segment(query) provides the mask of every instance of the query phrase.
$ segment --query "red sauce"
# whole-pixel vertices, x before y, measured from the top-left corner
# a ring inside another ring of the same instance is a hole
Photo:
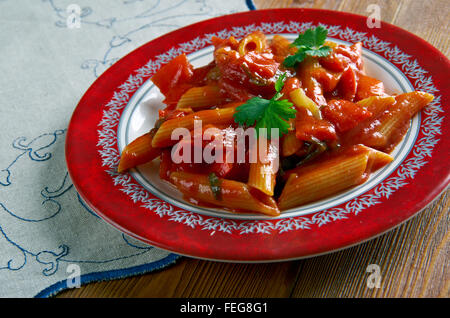
[[[396,96],[394,100],[374,99],[367,107],[357,102],[370,97],[386,97],[383,82],[364,74],[361,42],[350,46],[338,44],[334,45],[331,54],[326,57],[307,57],[293,69],[285,69],[277,55],[276,59],[267,43],[261,52],[255,43],[251,42],[245,46],[244,53],[239,53],[239,41],[232,37],[228,39],[220,39],[213,37],[212,42],[215,47],[214,60],[208,65],[194,69],[185,56],[181,55],[164,66],[152,79],[165,96],[166,109],[160,111],[160,119],[166,120],[184,117],[189,111],[176,109],[177,102],[189,88],[207,85],[217,86],[227,102],[244,102],[256,96],[270,100],[275,94],[275,82],[283,72],[287,75],[282,92],[282,98],[289,98],[289,92],[302,87],[308,97],[316,103],[320,110],[314,117],[308,109],[297,104],[296,118],[291,121],[291,128],[295,129],[295,137],[303,142],[302,147],[291,156],[302,160],[310,156],[314,149],[314,145],[326,146],[324,151],[309,162],[297,164],[306,169],[339,155],[353,155],[359,151],[367,151],[361,144],[389,153],[401,141],[409,126],[410,118],[428,104],[432,99],[431,95],[418,92]],[[160,174],[162,179],[169,180],[170,172],[181,171],[207,176],[211,172],[220,178],[239,181],[244,183],[248,181],[250,164],[231,162],[224,156],[224,163],[185,163],[175,164],[170,157],[170,148],[164,148],[161,154]],[[201,202],[201,198],[209,189],[203,188],[196,182],[180,184],[186,197],[200,205],[212,206]],[[253,189],[252,195],[268,205],[275,204],[264,195]],[[392,128],[388,136],[382,133],[383,127],[390,119]],[[237,195],[238,188],[230,187],[228,195]],[[201,142],[201,152],[210,141]],[[196,145],[191,141],[192,154]],[[289,171],[303,171],[303,168]],[[368,176],[364,174],[361,181]],[[232,158],[236,161],[236,153]],[[285,180],[289,172],[284,175]]]
[[[337,131],[340,133],[347,131],[353,128],[360,122],[372,116],[372,113],[364,108],[358,105],[346,100],[333,100],[328,101],[328,105],[322,108],[322,113],[325,118],[335,125]]]

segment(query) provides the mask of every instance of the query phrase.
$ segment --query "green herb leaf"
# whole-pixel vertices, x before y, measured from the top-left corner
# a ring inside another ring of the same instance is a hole
[[[323,45],[324,44],[327,37],[328,31],[327,29],[321,26],[319,26],[314,29],[310,29],[306,30],[303,34],[299,34],[298,38],[292,44],[298,47],[299,47],[303,46],[313,48],[317,48]]]
[[[292,108],[293,104],[287,100],[278,100],[283,95],[280,93],[284,85],[284,80],[287,74],[282,74],[277,80],[275,84],[275,88],[277,92],[273,98],[269,100],[258,97],[251,98],[247,102],[236,108],[236,112],[234,115],[235,122],[242,126],[250,126],[255,125],[257,135],[262,131],[261,128],[266,128],[266,137],[270,139],[272,137],[271,130],[273,128],[279,129],[279,137],[287,133],[290,126],[287,121],[291,118],[295,118],[296,110]]]
[[[211,189],[215,199],[220,201],[221,199],[222,201],[221,190],[221,182],[220,180],[215,173],[210,173],[208,176],[209,181]]]
[[[258,135],[261,131],[269,140],[272,136],[271,128],[279,128],[279,138],[283,135],[288,133],[290,125],[287,121],[291,118],[295,118],[296,110],[292,108],[292,104],[287,100],[271,100],[267,108],[265,108],[264,115],[257,123],[255,127]],[[261,130],[261,128],[265,128],[268,130]]]
[[[277,80],[276,79],[275,88],[276,92],[281,92],[281,91],[284,86],[284,81],[286,77],[286,73],[283,73],[283,74],[279,76]]]
[[[303,51],[298,50],[296,54],[292,55],[286,57],[283,63],[284,66],[289,67],[295,67],[296,64],[299,63],[305,59],[306,55],[307,54]]]
[[[248,126],[246,127],[252,126],[264,116],[266,108],[270,105],[270,101],[259,97],[255,97],[248,100],[247,102],[236,108],[236,112],[234,115],[234,121],[243,126]]]
[[[302,62],[308,55],[313,56],[324,57],[330,54],[332,50],[329,46],[323,46],[326,40],[328,32],[327,29],[321,26],[319,26],[314,29],[310,29],[306,30],[303,34],[299,34],[298,38],[291,44],[299,49],[294,55],[287,56],[283,63],[284,66],[289,67],[295,67],[297,63]]]
[[[326,143],[319,140],[314,137],[313,138],[309,144],[308,150],[307,151],[307,155],[302,158],[296,165],[297,166],[303,165],[304,164],[310,161],[318,156],[327,150],[327,148],[328,148]]]

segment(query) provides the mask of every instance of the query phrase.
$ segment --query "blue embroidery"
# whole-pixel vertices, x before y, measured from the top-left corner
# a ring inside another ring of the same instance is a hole
[[[61,251],[57,254],[53,252],[49,251],[42,251],[38,253],[35,257],[38,262],[42,264],[47,265],[42,272],[44,276],[49,276],[54,274],[57,272],[60,259],[64,256],[66,256],[69,252],[69,247],[65,245],[64,245],[59,246],[59,247]]]
[[[43,152],[55,143],[58,137],[59,136],[65,133],[66,130],[56,130],[55,132],[43,134],[33,139],[27,143],[27,137],[19,137],[15,139],[12,143],[12,147],[18,150],[22,151],[7,167],[1,170],[0,179],[0,186],[9,186],[11,183],[10,176],[11,178],[11,169],[17,162],[20,158],[27,154],[31,160],[36,161],[45,161],[51,158],[51,152]]]
[[[131,249],[131,253],[119,257],[96,260],[70,258],[70,250],[69,243],[61,243],[56,250],[46,249],[35,251],[30,248],[26,248],[23,244],[12,238],[13,235],[5,230],[6,218],[0,218],[0,244],[7,244],[0,256],[0,270],[18,271],[24,268],[29,261],[33,260],[43,266],[42,276],[52,276],[58,271],[60,262],[84,264],[100,264],[109,263],[142,255],[154,248],[144,244],[134,243],[124,234],[117,232],[121,236],[123,243]],[[6,202],[2,202],[0,197],[0,214],[7,215],[17,221],[22,222],[24,232],[28,230],[26,224],[46,222],[63,212],[62,204],[59,200],[64,197],[70,196],[86,211],[97,219],[99,218],[82,200],[71,182],[66,171],[56,187],[46,186],[40,191],[42,209],[37,209],[38,213],[33,211],[31,216],[24,216],[8,207]],[[1,180],[0,188],[13,186],[12,174],[13,168],[23,158],[27,158],[38,164],[50,160],[54,155],[53,146],[58,143],[63,143],[66,130],[55,130],[54,132],[41,134],[37,137],[31,139],[24,137],[17,138],[11,143],[12,148],[21,151],[3,171],[7,171],[7,178]],[[72,214],[78,209],[71,209]],[[30,210],[22,213],[30,214]]]
[[[114,233],[124,246],[121,257],[110,257],[98,255],[100,259],[85,259],[76,257],[72,242],[66,242],[65,238],[55,237],[53,241],[58,244],[51,246],[39,246],[40,240],[33,242],[22,241],[20,232],[29,232],[35,230],[37,226],[48,226],[50,230],[54,224],[59,224],[59,217],[67,216],[68,212],[73,213],[89,213],[83,217],[95,217],[94,222],[104,222],[83,201],[72,184],[66,171],[58,167],[61,163],[61,155],[56,153],[55,147],[64,145],[65,128],[45,133],[33,138],[22,136],[12,141],[11,148],[14,157],[6,163],[0,161],[0,273],[8,271],[20,271],[30,264],[41,265],[43,277],[50,277],[59,271],[62,263],[95,264],[112,263],[116,261],[133,258],[151,251],[153,247],[134,240],[118,231]],[[103,44],[104,50],[100,57],[86,59],[81,65],[81,69],[91,70],[94,76],[98,77],[104,70],[137,45],[137,37],[142,31],[156,27],[177,28],[186,17],[208,18],[213,16],[213,11],[206,0],[176,0],[172,1],[148,0],[121,0],[122,5],[130,9],[134,5],[145,8],[139,12],[126,16],[131,10],[122,10],[123,16],[96,17],[96,11],[90,6],[81,7],[79,18],[83,26],[103,29],[111,33]],[[133,267],[87,274],[82,276],[83,283],[100,279],[116,278],[160,268],[175,261],[179,256],[173,253],[157,261]],[[62,173],[53,180],[43,181],[40,192],[22,185],[20,181],[26,179],[27,168],[46,174],[45,169],[37,168],[43,165]],[[41,200],[41,205],[28,210],[8,200],[8,196],[14,191],[16,186],[24,200],[29,200],[25,191],[38,196]],[[65,5],[58,5],[59,0],[42,0],[57,17],[55,27],[66,28],[68,15]],[[66,282],[62,281],[43,290],[38,296],[48,295],[66,287]],[[13,232],[9,225],[13,223],[16,227]],[[80,219],[74,214],[74,220]],[[43,233],[40,228],[36,233]],[[70,209],[64,205],[71,204]],[[91,2],[93,7],[98,3]],[[250,6],[251,0],[246,2]]]
[[[132,38],[144,30],[157,27],[163,27],[173,29],[180,28],[186,19],[190,17],[198,17],[204,19],[210,18],[214,16],[214,9],[209,5],[207,0],[180,0],[172,1],[150,0],[127,0],[122,2],[123,5],[130,6],[138,2],[143,2],[148,3],[147,7],[141,12],[122,17],[111,17],[100,19],[94,17],[95,13],[91,7],[86,6],[81,8],[81,12],[79,16],[81,25],[85,25],[91,27],[97,27],[110,30],[112,34],[107,44],[106,52],[99,58],[87,59],[81,65],[81,69],[91,70],[96,78],[113,64],[121,57],[133,49],[137,44],[132,42],[136,40]],[[65,9],[56,5],[56,0],[44,0],[49,3],[51,8],[59,19],[55,23],[56,27],[67,28],[66,20],[68,15]],[[116,33],[119,28],[125,30],[121,33]],[[247,5],[251,8],[251,1],[246,1]],[[123,12],[133,12],[128,9]]]
[[[14,264],[15,258],[14,260],[14,255],[7,255],[8,258],[11,257],[7,262],[6,266],[0,266],[0,270],[5,269],[15,271],[22,269],[25,265],[27,261],[27,254],[29,254],[29,252],[11,240],[9,238],[0,225],[0,235],[4,237],[8,243],[10,243],[11,247],[16,248],[15,252],[20,255],[23,256],[23,261],[18,265]],[[1,251],[6,254],[7,251]]]

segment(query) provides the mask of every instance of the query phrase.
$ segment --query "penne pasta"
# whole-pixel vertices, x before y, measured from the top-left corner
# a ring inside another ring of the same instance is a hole
[[[224,103],[226,100],[221,93],[218,86],[209,85],[207,86],[195,87],[191,88],[184,93],[179,100],[177,104],[177,109],[181,109],[190,108],[195,111],[200,110],[206,108],[210,108]]]
[[[172,132],[177,128],[184,128],[190,131],[194,129],[194,121],[198,120],[202,121],[202,125],[213,124],[217,125],[230,124],[234,123],[233,116],[235,113],[235,109],[240,103],[232,103],[232,107],[220,108],[216,108],[216,109],[199,111],[186,116],[165,121],[160,126],[152,140],[152,147],[157,148],[166,147],[174,145],[178,140],[171,140]]]
[[[391,147],[397,144],[403,136],[404,132],[408,129],[410,119],[433,100],[433,96],[431,94],[420,92],[410,92],[412,93],[401,94],[396,97],[396,103],[394,104],[395,110],[392,110],[392,115],[383,115],[380,119],[381,123],[374,132],[383,136],[383,139],[378,139],[382,143],[377,143],[367,146],[372,146],[389,152]]]
[[[270,196],[273,196],[275,187],[276,175],[278,171],[279,165],[279,150],[277,146],[273,143],[266,140],[260,135],[258,142],[253,145],[253,149],[250,151],[258,151],[259,154],[255,163],[251,163],[249,172],[248,185],[252,186],[252,187],[257,189]],[[268,144],[267,148],[267,152],[263,154],[259,151],[262,143]]]
[[[207,203],[232,209],[237,209],[241,210],[257,212],[272,216],[278,216],[280,213],[275,201],[271,197],[253,190],[245,184],[240,182],[224,179],[218,179],[218,184],[212,185],[209,176],[202,174],[195,174],[183,172],[173,172],[170,176],[170,181],[186,196],[199,201],[202,203]]]
[[[304,143],[303,141],[298,139],[296,136],[295,131],[290,131],[289,133],[284,136],[283,137],[281,143],[281,154],[283,157],[287,157],[292,155],[296,153],[303,147]]]
[[[152,147],[153,132],[149,132],[139,137],[132,142],[126,146],[122,152],[118,167],[118,172],[121,173],[137,166],[151,161],[160,155],[161,151],[160,149]]]
[[[284,210],[330,196],[348,188],[362,183],[374,169],[390,162],[393,158],[388,155],[363,146],[356,146],[351,151],[327,160],[297,168],[290,171],[287,175],[287,182],[278,201],[280,210]]]
[[[261,32],[259,30],[248,35],[242,39],[239,43],[238,51],[241,56],[245,55],[250,51],[260,52],[264,51],[266,44],[266,40],[265,35]]]
[[[307,96],[314,101],[316,105],[320,106],[326,106],[327,102],[324,96],[324,88],[321,84],[317,78],[317,71],[322,69],[321,68],[316,58],[308,57],[298,66],[298,76],[301,83],[301,86]]]
[[[395,98],[391,96],[382,97],[378,96],[372,96],[361,100],[356,103],[357,104],[365,108],[370,112],[376,115],[386,110],[392,105],[394,104],[395,100]]]
[[[319,106],[311,99],[306,95],[305,91],[301,88],[297,88],[289,93],[289,98],[293,101],[294,105],[298,108],[302,107],[308,110],[314,117],[318,119],[322,119],[322,117]]]
[[[433,100],[433,96],[430,94],[422,92],[410,92],[396,96],[393,104],[387,106],[384,111],[379,111],[378,116],[371,118],[373,119],[361,127],[359,128],[362,130],[367,130],[367,134],[361,135],[360,142],[367,146],[375,148],[382,151],[389,152],[400,142],[408,128],[410,119]],[[373,105],[368,107],[375,107]]]
[[[297,48],[291,45],[291,43],[288,39],[283,36],[279,35],[274,35],[274,36],[271,41],[270,46],[274,55],[282,60],[283,59],[287,56],[293,54],[297,51]]]
[[[368,174],[381,168],[390,163],[394,158],[390,155],[384,152],[380,151],[361,145],[358,146],[362,149],[366,148],[369,153],[369,157],[368,164],[366,170]]]
[[[324,198],[348,188],[361,183],[367,164],[368,158],[367,153],[339,159],[324,163],[313,168],[309,172],[305,172],[301,174],[293,173],[290,174],[278,202],[280,209],[284,210]]]
[[[365,182],[372,172],[389,164],[394,159],[389,154],[405,135],[411,119],[433,100],[433,96],[423,92],[413,92],[392,96],[385,94],[385,84],[363,70],[362,43],[347,45],[326,41],[327,30],[322,26],[303,32],[293,43],[281,35],[274,35],[270,42],[260,30],[243,36],[239,41],[233,37],[224,38],[210,37],[215,50],[209,64],[195,68],[183,53],[167,63],[151,78],[164,96],[165,109],[159,109],[159,118],[151,132],[140,137],[125,148],[120,159],[118,170],[122,172],[160,156],[159,165],[159,176],[177,187],[184,196],[192,202],[220,207],[234,211],[254,212],[277,217],[280,212],[330,196]],[[270,134],[255,133],[255,128],[269,129]]]

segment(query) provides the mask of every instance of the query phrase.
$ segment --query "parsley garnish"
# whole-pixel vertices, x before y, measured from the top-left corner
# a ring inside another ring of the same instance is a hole
[[[220,180],[214,172],[213,172],[208,175],[208,177],[209,181],[211,190],[215,199],[219,201],[222,200],[221,193],[221,182]]]
[[[299,34],[298,38],[291,44],[299,49],[294,55],[291,55],[285,58],[283,65],[287,67],[295,67],[296,64],[303,61],[307,55],[312,56],[324,57],[330,54],[332,50],[329,46],[323,46],[327,37],[328,31],[327,29],[319,25],[316,29],[310,29],[306,30],[303,34]]]
[[[275,84],[276,93],[273,98],[269,100],[258,97],[251,98],[247,102],[236,108],[236,112],[234,115],[234,121],[242,126],[247,126],[247,127],[255,125],[257,135],[259,134],[260,128],[267,128],[267,138],[271,138],[271,128],[278,128],[280,131],[279,137],[287,133],[290,126],[287,121],[291,118],[295,118],[296,110],[292,108],[293,104],[285,99],[279,100],[283,94],[281,92],[284,85],[285,74],[282,74],[277,80]]]

